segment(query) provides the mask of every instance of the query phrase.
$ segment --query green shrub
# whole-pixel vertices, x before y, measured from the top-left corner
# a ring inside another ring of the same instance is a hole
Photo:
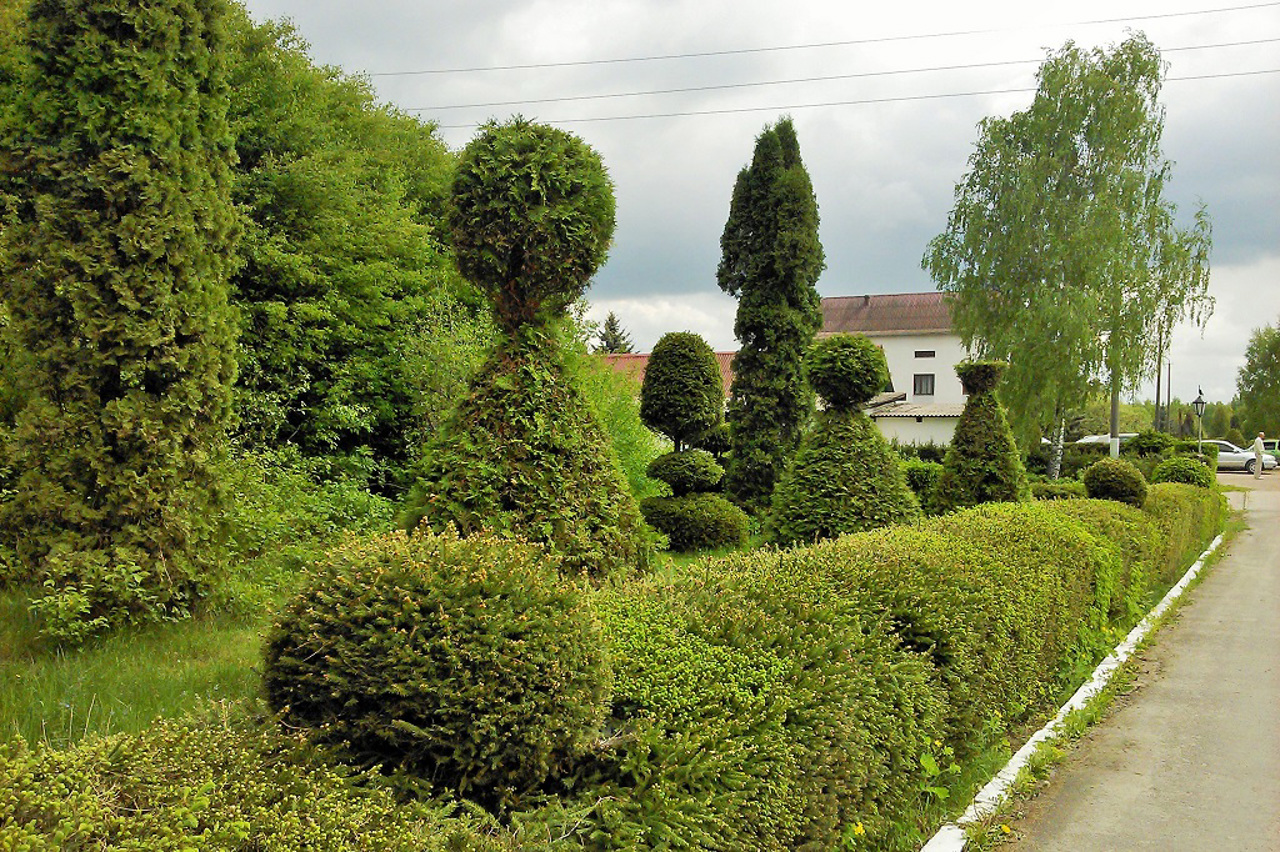
[[[689,332],[665,333],[655,346],[647,364],[641,389],[640,416],[647,426],[671,438],[677,451],[687,448],[701,436],[723,423],[724,389],[714,352],[699,335]]]
[[[670,550],[685,552],[743,545],[747,541],[750,520],[744,511],[719,494],[702,492],[673,497],[652,497],[641,502],[641,511],[649,524],[668,537]]]
[[[264,680],[267,699],[286,725],[305,729],[314,741],[331,745],[359,765],[397,768],[496,809],[508,808],[551,778],[563,762],[579,754],[598,736],[609,694],[610,676],[595,620],[578,590],[561,580],[538,548],[518,542],[395,533],[342,546],[306,580],[305,587],[272,627],[265,651]]]
[[[892,448],[904,459],[916,458],[923,461],[943,463],[949,445],[943,444],[932,441],[921,443],[915,443],[899,444],[896,438],[891,441]]]
[[[94,739],[64,751],[42,744],[31,750],[19,739],[0,744],[0,848],[18,850],[121,849],[288,852],[305,849],[339,852],[376,849],[412,849],[427,852],[462,849],[496,851],[503,847],[485,836],[470,820],[449,817],[450,806],[420,801],[403,801],[369,779],[317,759],[315,751],[287,736],[234,718],[211,718],[203,720],[157,721],[147,733]]]
[[[926,461],[920,458],[910,457],[902,460],[901,464],[907,483],[925,510],[929,510],[928,500],[944,467],[940,463],[932,461]]]
[[[868,338],[859,334],[835,334],[815,341],[806,353],[803,364],[806,377],[815,392],[825,401],[828,408],[835,410],[849,410],[877,395],[889,382],[888,367],[882,350]]]
[[[1229,442],[1240,447],[1244,447],[1246,442],[1243,432],[1237,427],[1230,427],[1224,437]]]
[[[1155,468],[1150,479],[1151,483],[1170,482],[1175,482],[1195,485],[1204,488],[1212,488],[1215,481],[1214,475],[1205,464],[1193,458],[1182,456],[1163,459]]]
[[[1132,463],[1122,459],[1107,458],[1098,461],[1085,470],[1081,477],[1090,498],[1114,500],[1141,508],[1147,496],[1147,483],[1141,472]]]
[[[1136,435],[1121,446],[1121,454],[1137,456],[1150,455],[1162,455],[1173,451],[1176,440],[1173,436],[1167,433],[1153,430],[1146,430]]]
[[[1157,569],[1155,581],[1159,586],[1166,588],[1174,583],[1191,563],[1221,530],[1228,510],[1225,498],[1217,489],[1205,489],[1198,486],[1168,482],[1150,486],[1143,510],[1154,517],[1161,528],[1166,548]]]
[[[818,412],[818,426],[802,440],[800,449],[776,487],[766,532],[772,541],[784,545],[807,543],[852,532],[916,520],[920,515],[919,503],[909,487],[898,458],[869,417],[855,409],[850,411],[830,410]]]
[[[578,357],[569,359],[571,368],[577,374],[586,401],[607,436],[629,485],[635,500],[661,493],[661,483],[648,476],[647,469],[652,460],[669,448],[667,442],[647,427],[640,418],[638,396],[640,384],[633,377],[616,371],[597,356],[579,352]]]
[[[1203,457],[1211,470],[1216,470],[1216,465],[1218,454],[1218,445],[1210,444],[1195,440],[1186,440],[1176,443],[1174,449],[1177,454],[1195,457]]]
[[[649,476],[667,483],[677,498],[693,492],[713,491],[719,486],[724,474],[724,469],[718,464],[710,453],[703,450],[686,450],[661,455],[649,465],[647,472]]]
[[[989,502],[1026,501],[1031,499],[1026,474],[1004,411],[993,390],[1005,366],[1003,362],[962,362],[955,368],[969,396],[957,425],[938,480],[929,501],[936,511],[943,512]]]
[[[1076,480],[1061,480],[1046,482],[1032,482],[1030,486],[1033,497],[1038,500],[1056,500],[1082,498],[1088,497],[1084,484]]]

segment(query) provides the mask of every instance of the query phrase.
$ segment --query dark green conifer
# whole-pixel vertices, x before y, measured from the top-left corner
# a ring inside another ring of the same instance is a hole
[[[20,478],[3,522],[20,531],[19,554],[50,592],[42,603],[50,632],[68,640],[125,621],[183,614],[205,589],[215,536],[210,511],[216,494],[209,467],[224,432],[235,368],[226,284],[237,222],[228,191],[232,141],[228,128],[221,0],[35,0],[28,18],[29,75],[15,112],[25,129],[6,146],[2,175],[9,203],[0,260],[13,338],[24,351],[26,403],[16,419],[12,458]]]
[[[629,335],[622,326],[616,314],[610,311],[599,331],[596,352],[616,354],[621,353],[632,353],[634,345]]]
[[[996,361],[961,362],[956,369],[968,397],[943,463],[943,470],[934,487],[931,509],[944,512],[988,502],[1026,501],[1031,499],[1026,473],[1003,408],[994,392],[1006,365]]]
[[[739,299],[734,332],[741,345],[733,363],[734,377],[728,414],[731,436],[731,454],[726,481],[727,490],[745,505],[766,508],[775,483],[795,450],[812,409],[813,396],[804,379],[801,366],[804,353],[821,324],[820,300],[814,285],[826,263],[818,235],[818,207],[790,119],[783,119],[759,135],[751,164],[739,173],[721,243],[723,254],[717,275],[720,288]]]
[[[684,450],[722,422],[724,406],[723,384],[714,353],[700,336],[691,332],[671,332],[662,336],[649,357],[641,389],[640,416],[647,426],[671,439],[677,451]]]

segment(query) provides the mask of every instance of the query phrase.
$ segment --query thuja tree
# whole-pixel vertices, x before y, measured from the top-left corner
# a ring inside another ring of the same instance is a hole
[[[708,451],[694,447],[722,423],[724,400],[723,384],[713,351],[699,335],[687,332],[666,333],[656,345],[647,365],[641,391],[641,416],[648,427],[667,436],[674,443],[675,451],[656,458],[648,469],[649,476],[667,483],[673,494],[668,497],[650,497],[640,505],[647,522],[666,535],[672,549],[682,551],[741,544],[746,538],[749,522],[744,512],[715,491],[719,486],[725,471]]]
[[[956,369],[968,397],[943,464],[943,471],[936,483],[931,498],[935,510],[943,512],[988,502],[1026,501],[1031,498],[1025,470],[1003,407],[996,396],[995,389],[1006,366],[1003,362],[976,361],[959,363]]]
[[[791,121],[785,118],[759,135],[751,164],[739,172],[721,242],[722,256],[717,275],[720,288],[739,299],[734,329],[741,346],[733,362],[734,377],[728,414],[732,447],[725,487],[744,505],[766,508],[775,483],[797,446],[814,401],[800,369],[804,353],[821,324],[820,300],[814,285],[826,263],[818,235],[818,207]]]
[[[448,217],[459,270],[490,298],[503,338],[442,430],[426,451],[402,518],[407,529],[423,524],[440,531],[452,523],[463,535],[481,532],[516,535],[542,543],[563,556],[567,569],[597,574],[648,559],[650,536],[604,434],[566,367],[558,324],[568,320],[567,307],[580,296],[605,255],[615,225],[613,189],[598,154],[574,135],[518,118],[504,124],[488,123],[463,151],[453,185]]]
[[[52,634],[71,640],[114,624],[183,614],[200,596],[210,577],[214,485],[209,470],[227,419],[234,368],[226,283],[237,220],[227,192],[231,156],[220,0],[36,0],[28,20],[29,73],[15,112],[23,130],[3,152],[6,210],[0,275],[13,338],[23,350],[25,404],[16,417],[12,453],[19,479],[3,523],[21,530],[19,556],[49,593],[40,603]]]
[[[781,544],[809,543],[847,533],[914,520],[920,516],[920,508],[895,453],[860,406],[881,390],[888,381],[888,369],[882,350],[863,335],[838,334],[821,339],[808,350],[804,363],[808,379],[826,405],[817,414],[816,428],[807,435],[773,493],[773,509],[767,528],[770,539]]]

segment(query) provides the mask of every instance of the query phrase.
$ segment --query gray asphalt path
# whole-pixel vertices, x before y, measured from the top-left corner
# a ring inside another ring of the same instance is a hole
[[[1121,852],[1125,850],[1163,850],[1173,852],[1280,852],[1280,473],[1270,473],[1258,481],[1244,474],[1219,474],[1219,482],[1251,489],[1247,494],[1230,494],[1234,506],[1247,509],[1249,526],[1183,606],[1175,623],[1167,625],[1143,657],[1138,689],[1119,701],[1116,711],[1082,740],[1055,772],[1047,787],[1024,807],[1024,816],[1013,824],[1018,841],[1000,848],[1033,852]]]

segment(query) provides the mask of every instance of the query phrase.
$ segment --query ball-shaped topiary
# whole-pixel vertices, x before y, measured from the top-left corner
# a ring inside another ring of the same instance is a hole
[[[1086,468],[1081,477],[1090,498],[1112,500],[1132,505],[1140,508],[1145,502],[1148,489],[1147,483],[1141,472],[1131,463],[1122,459],[1105,458]]]
[[[358,764],[400,769],[501,811],[550,778],[562,762],[579,754],[598,735],[610,696],[611,672],[587,598],[560,577],[539,548],[511,540],[394,533],[338,547],[310,577],[270,630],[265,654],[264,677],[266,697],[286,725],[299,727]]]
[[[649,464],[646,475],[666,483],[671,487],[673,495],[679,497],[692,492],[714,491],[719,485],[724,475],[724,470],[707,451],[694,449],[664,454]]]
[[[775,490],[766,532],[771,540],[782,545],[803,544],[858,531],[912,521],[920,517],[920,505],[909,486],[898,458],[868,416],[857,410],[829,410],[820,412],[817,428],[806,436]]]
[[[725,397],[721,376],[714,353],[700,336],[691,332],[665,333],[655,346],[646,366],[640,397],[640,415],[645,424],[668,437],[674,442],[676,450],[681,450],[722,423]]]
[[[836,334],[818,340],[810,346],[804,357],[804,371],[812,388],[825,401],[828,408],[834,410],[849,410],[870,399],[883,390],[889,381],[889,372],[883,351],[866,336],[858,334]]]
[[[605,258],[615,225],[615,203],[611,183],[599,155],[579,138],[564,131],[517,117],[506,123],[488,122],[460,155],[447,216],[459,271],[493,300],[499,321],[509,330],[534,320],[540,313],[557,314],[584,292],[592,275]]]
[[[655,528],[668,536],[670,549],[679,552],[688,552],[705,549],[740,546],[746,542],[749,530],[750,520],[744,511],[720,494],[703,492],[674,497],[651,497],[640,502],[641,509],[647,521]]]
[[[1184,483],[1210,489],[1214,481],[1213,473],[1204,463],[1197,459],[1185,456],[1176,456],[1161,461],[1152,472],[1151,483],[1170,482]]]

